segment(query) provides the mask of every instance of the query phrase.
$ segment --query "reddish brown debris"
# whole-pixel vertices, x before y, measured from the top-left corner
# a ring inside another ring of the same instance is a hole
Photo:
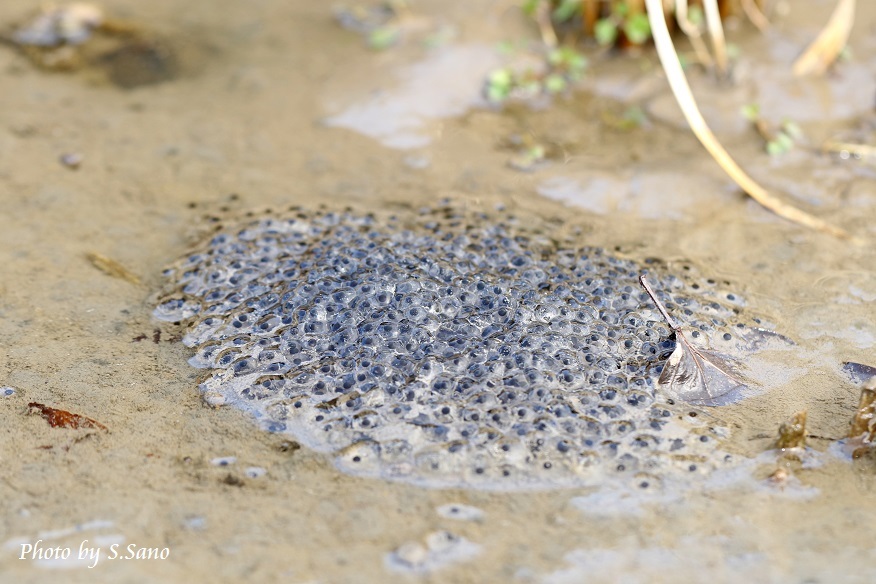
[[[80,428],[93,428],[108,431],[106,426],[90,418],[76,414],[67,411],[54,408],[35,402],[27,404],[32,413],[38,413],[48,422],[51,427],[57,427],[77,429]]]

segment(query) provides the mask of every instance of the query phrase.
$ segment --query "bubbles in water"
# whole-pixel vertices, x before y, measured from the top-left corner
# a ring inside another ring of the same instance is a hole
[[[219,457],[211,459],[211,465],[223,467],[230,466],[236,463],[237,458],[233,456],[229,456],[227,457]]]
[[[483,519],[485,514],[481,509],[473,506],[457,503],[453,503],[440,506],[436,509],[439,516],[447,519],[451,519],[463,521],[479,521]]]
[[[267,470],[262,467],[258,467],[252,466],[254,467],[247,467],[245,470],[245,474],[247,477],[252,479],[259,478],[267,474]]]
[[[450,565],[467,561],[472,559],[481,553],[481,546],[451,532],[442,530],[430,533],[425,537],[424,542],[407,542],[386,556],[386,564],[389,569],[394,571],[421,574],[432,572]]]

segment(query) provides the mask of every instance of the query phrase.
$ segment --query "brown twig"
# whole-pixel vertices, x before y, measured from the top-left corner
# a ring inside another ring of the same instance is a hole
[[[596,22],[598,20],[600,13],[600,2],[597,0],[581,0],[582,23],[584,32],[587,36],[593,36]]]

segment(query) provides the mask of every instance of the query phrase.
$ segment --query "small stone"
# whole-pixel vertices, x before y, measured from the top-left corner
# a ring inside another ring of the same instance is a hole
[[[420,574],[429,573],[446,567],[450,565],[469,561],[481,553],[481,546],[450,532],[441,530],[427,534],[423,543],[417,542],[407,542],[386,556],[386,566],[393,571]]]
[[[207,524],[206,518],[202,516],[190,516],[185,518],[183,522],[183,528],[193,531],[201,531],[205,529]]]
[[[65,166],[73,170],[77,170],[80,166],[84,158],[82,154],[76,153],[66,153],[61,155],[59,161]]]

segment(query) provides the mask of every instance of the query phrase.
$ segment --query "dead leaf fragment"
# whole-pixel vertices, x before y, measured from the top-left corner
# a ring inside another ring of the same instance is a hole
[[[717,400],[732,393],[736,393],[746,390],[748,386],[728,357],[692,345],[681,328],[675,331],[677,343],[676,348],[665,365],[657,384],[659,388],[671,397],[690,403],[702,405],[719,405]]]
[[[657,388],[669,397],[689,403],[707,406],[718,405],[725,402],[736,394],[748,390],[748,384],[738,370],[737,366],[730,357],[692,344],[682,327],[674,321],[656,295],[646,277],[642,275],[640,282],[676,336],[676,347],[666,363],[657,383]]]
[[[854,384],[862,385],[869,381],[872,377],[876,377],[876,367],[860,363],[848,361],[844,361],[842,369]]]
[[[849,434],[850,439],[860,439],[863,444],[871,444],[876,436],[876,377],[871,377],[862,387],[859,405],[853,418]]]
[[[726,45],[720,13],[717,0],[703,0],[702,4],[706,19],[706,25],[710,35],[715,56],[715,60],[719,74],[726,75],[728,68],[728,59]]]
[[[107,275],[125,280],[133,284],[140,284],[140,278],[134,274],[115,260],[96,252],[90,252],[85,255],[92,265]]]
[[[743,10],[750,21],[762,32],[766,31],[769,27],[769,21],[755,0],[742,0],[741,3]]]
[[[108,431],[106,426],[90,418],[64,410],[53,408],[37,402],[31,402],[28,405],[32,413],[38,413],[48,422],[51,427],[57,427],[74,429],[85,428],[90,428]]]
[[[806,429],[807,413],[805,410],[796,413],[787,421],[780,425],[776,442],[775,447],[782,450],[801,447],[805,445]]]

